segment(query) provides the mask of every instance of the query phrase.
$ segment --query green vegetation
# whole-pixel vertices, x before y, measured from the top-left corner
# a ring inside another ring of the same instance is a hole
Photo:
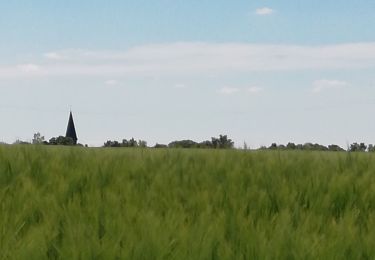
[[[218,138],[212,136],[211,141],[207,140],[199,143],[191,140],[187,140],[173,141],[167,145],[163,144],[156,144],[153,148],[194,148],[229,149],[234,148],[234,142],[225,135],[219,135]],[[109,140],[105,142],[103,147],[143,147],[143,148],[147,147],[147,142],[142,140],[137,141],[133,138],[129,139],[131,140],[123,139],[122,142]]]
[[[375,259],[375,155],[371,153],[288,151],[256,151],[193,149],[160,149],[94,148],[27,145],[0,146],[0,259]]]

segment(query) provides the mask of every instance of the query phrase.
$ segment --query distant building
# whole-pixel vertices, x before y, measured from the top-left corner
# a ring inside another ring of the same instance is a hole
[[[66,137],[69,137],[73,139],[75,145],[76,143],[77,145],[77,141],[78,139],[76,133],[74,122],[72,114],[72,112],[70,112],[70,113],[67,129],[66,133]]]

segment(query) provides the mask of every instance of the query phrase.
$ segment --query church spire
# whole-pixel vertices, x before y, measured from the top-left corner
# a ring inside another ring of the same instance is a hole
[[[77,145],[77,139],[78,141],[77,137],[74,123],[73,118],[71,110],[70,113],[67,129],[66,133],[66,137],[69,137],[73,139],[75,145],[76,143]]]

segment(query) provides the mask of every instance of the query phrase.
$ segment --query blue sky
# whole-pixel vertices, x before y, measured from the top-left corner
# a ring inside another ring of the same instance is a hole
[[[79,142],[100,145],[108,139],[136,138],[147,140],[150,145],[188,138],[200,141],[221,134],[228,134],[240,147],[245,141],[252,147],[276,143],[299,142],[337,143],[343,146],[353,141],[375,143],[375,125],[372,120],[375,103],[375,32],[375,2],[370,0],[344,1],[244,1],[182,1],[178,0],[144,1],[3,1],[0,5],[0,116],[3,123],[0,132],[0,141],[12,142],[18,139],[30,140],[34,132],[40,131],[47,138],[64,134],[70,105],[75,116]]]

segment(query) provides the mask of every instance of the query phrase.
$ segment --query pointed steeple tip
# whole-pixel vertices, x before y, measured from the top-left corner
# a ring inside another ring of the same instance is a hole
[[[70,112],[68,124],[66,132],[66,137],[69,137],[73,139],[75,145],[76,143],[77,145],[77,141],[78,139],[76,133],[73,117],[71,109]]]

